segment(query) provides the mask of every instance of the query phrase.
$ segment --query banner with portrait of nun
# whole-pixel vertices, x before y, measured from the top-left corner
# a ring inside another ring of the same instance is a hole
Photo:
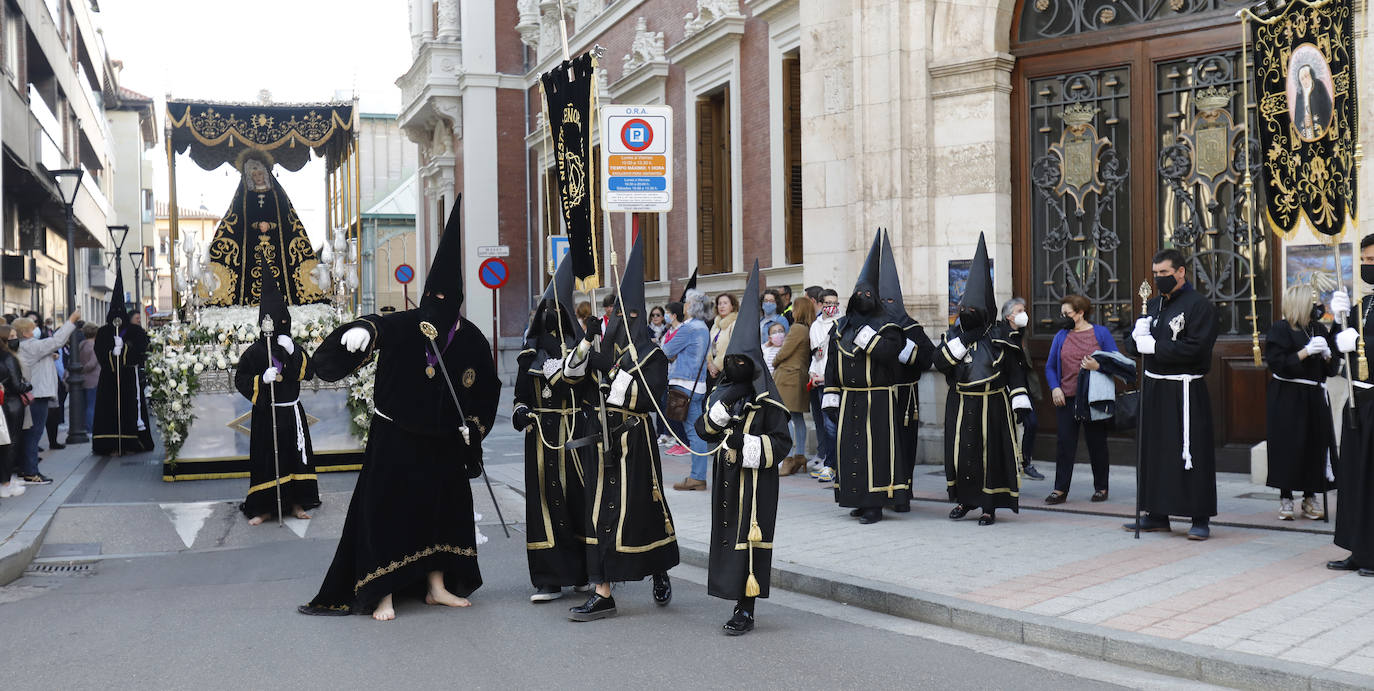
[[[1353,0],[1296,0],[1270,12],[1262,5],[1241,12],[1252,31],[1259,150],[1263,173],[1261,181],[1266,206],[1262,213],[1271,230],[1292,241],[1305,224],[1320,241],[1334,246],[1357,221],[1355,146],[1358,134]]]

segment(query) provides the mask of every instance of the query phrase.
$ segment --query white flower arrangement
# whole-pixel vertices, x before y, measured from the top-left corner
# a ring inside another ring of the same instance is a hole
[[[188,432],[196,417],[192,400],[200,387],[200,376],[211,371],[230,371],[250,345],[261,338],[257,306],[209,307],[200,313],[200,325],[180,324],[163,326],[149,332],[150,344],[146,370],[149,376],[149,404],[158,419],[169,462],[175,461]],[[342,322],[329,305],[313,304],[288,307],[292,317],[291,335],[301,347],[311,352]],[[375,374],[375,362],[371,362],[347,379],[350,390],[348,402],[353,432],[365,443],[372,412],[371,403]]]

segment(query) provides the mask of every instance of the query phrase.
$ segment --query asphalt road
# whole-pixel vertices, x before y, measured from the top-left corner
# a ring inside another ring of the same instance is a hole
[[[313,595],[334,548],[333,540],[285,540],[247,548],[101,561],[88,576],[26,576],[0,592],[0,647],[5,651],[2,675],[6,689],[115,688],[501,688],[547,685],[562,688],[604,688],[608,683],[671,688],[771,687],[784,688],[1110,688],[1108,684],[871,625],[856,623],[769,601],[759,603],[759,629],[744,638],[725,637],[718,628],[729,615],[730,603],[706,596],[698,570],[679,566],[673,603],[665,609],[653,605],[647,581],[617,588],[619,617],[580,625],[564,618],[572,599],[531,605],[519,535],[510,541],[496,536],[480,552],[486,584],[474,596],[471,610],[450,610],[408,600],[398,605],[398,620],[381,624],[367,617],[321,618],[298,615],[293,608]],[[859,619],[883,616],[862,612]]]

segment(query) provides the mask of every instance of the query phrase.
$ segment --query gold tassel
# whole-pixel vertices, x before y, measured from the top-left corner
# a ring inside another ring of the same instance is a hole
[[[665,531],[668,536],[672,536],[675,534],[673,526],[670,520],[665,516]]]
[[[757,522],[753,521],[750,529],[748,533],[748,541],[751,543],[759,543],[763,541],[763,538],[761,530]]]
[[[746,597],[757,597],[760,593],[760,587],[758,582],[751,570],[746,582],[745,593]]]

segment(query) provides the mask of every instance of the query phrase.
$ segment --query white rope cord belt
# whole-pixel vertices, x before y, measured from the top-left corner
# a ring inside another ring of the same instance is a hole
[[[1184,470],[1192,470],[1192,457],[1190,448],[1191,434],[1190,395],[1189,386],[1191,382],[1203,378],[1203,375],[1180,374],[1176,375],[1163,375],[1146,370],[1145,375],[1150,378],[1160,380],[1177,381],[1183,383],[1182,398],[1182,410],[1183,422],[1181,455],[1184,462]]]
[[[1316,387],[1321,387],[1326,404],[1330,407],[1329,391],[1326,382],[1318,382],[1314,380],[1290,378],[1282,377],[1276,374],[1272,374],[1273,378],[1278,381]],[[1325,473],[1327,480],[1333,482],[1335,480],[1330,450],[1326,451]]]
[[[288,402],[278,402],[274,404],[277,407],[292,407],[294,416],[296,429],[296,447],[299,452],[302,465],[308,465],[308,460],[306,455],[304,431],[300,409],[296,407],[299,399]]]

